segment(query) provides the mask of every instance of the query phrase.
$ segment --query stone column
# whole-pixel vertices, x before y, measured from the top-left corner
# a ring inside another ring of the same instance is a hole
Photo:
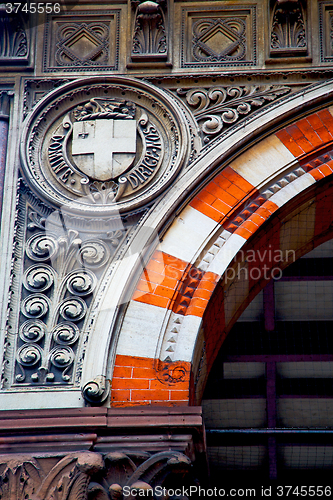
[[[0,218],[1,220],[2,209],[3,195],[5,174],[6,158],[7,151],[8,129],[9,115],[10,99],[10,95],[12,95],[12,92],[4,91],[0,91]]]

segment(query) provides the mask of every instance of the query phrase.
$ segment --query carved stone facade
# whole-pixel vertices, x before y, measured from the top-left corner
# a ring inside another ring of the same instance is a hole
[[[277,207],[317,181],[330,161],[333,41],[333,2],[328,0],[220,0],[208,1],[122,0],[94,2],[67,1],[36,11],[0,5],[0,199],[1,213],[0,258],[0,497],[10,500],[111,500],[124,498],[125,487],[150,488],[205,484],[207,477],[204,425],[199,405],[212,353],[205,339],[206,316],[229,254],[235,256],[251,227],[259,229],[278,195]],[[217,317],[222,309],[222,301],[214,306]],[[315,158],[313,144],[321,150]]]

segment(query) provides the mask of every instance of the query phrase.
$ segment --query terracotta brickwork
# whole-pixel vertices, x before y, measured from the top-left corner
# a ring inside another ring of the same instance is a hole
[[[226,217],[230,217],[233,212],[242,206],[249,197],[258,193],[252,185],[230,167],[227,167],[219,174],[193,198],[189,205],[219,223],[225,222]]]
[[[193,198],[189,205],[193,209],[219,224],[233,236],[249,241],[255,251],[260,252],[267,248],[276,249],[284,248],[280,240],[281,216],[276,216],[277,211],[284,212],[281,207],[303,190],[333,173],[333,162],[329,147],[333,141],[333,118],[329,110],[322,110],[298,121],[277,132],[276,136],[298,161],[303,170],[303,176],[295,182],[292,194],[280,195],[276,203],[274,196],[268,200],[248,181],[229,166],[222,171]],[[247,304],[265,284],[260,278],[251,278],[242,284],[238,284],[240,289],[232,288],[225,294],[225,286],[216,287],[224,271],[220,273],[205,271],[184,260],[165,252],[155,251],[141,277],[133,296],[132,300],[167,310],[180,315],[203,318],[204,324],[206,370],[212,365],[216,353],[235,319]],[[188,404],[188,396],[190,363],[187,362],[186,379],[170,381],[167,377],[161,381],[161,373],[158,360],[128,356],[118,354],[112,384],[112,405],[117,406],[144,404]],[[331,195],[325,192],[317,195],[316,204],[316,228],[312,238],[330,231],[333,211],[328,206]],[[266,259],[259,264],[270,269],[279,265]],[[273,222],[266,230],[259,231],[270,218]],[[257,263],[245,263],[249,272]],[[254,237],[258,233],[260,240]]]
[[[189,397],[190,363],[181,362],[181,366],[176,367],[176,371],[181,374],[175,384],[167,381],[163,382],[158,379],[154,359],[131,356],[117,355],[112,380],[112,391],[111,400],[112,406],[124,406],[147,405],[153,404],[156,405],[172,406],[187,405]]]
[[[296,122],[277,132],[276,135],[295,157],[299,158],[312,152],[316,149],[321,147],[333,141],[333,118],[330,112],[326,109],[325,109],[311,115]]]

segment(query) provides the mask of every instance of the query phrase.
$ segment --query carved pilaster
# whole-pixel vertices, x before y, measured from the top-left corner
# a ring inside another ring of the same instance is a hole
[[[271,4],[271,20],[270,51],[270,55],[276,57],[294,56],[307,54],[307,35],[305,13],[305,3],[300,0],[274,0]]]
[[[133,0],[132,5],[136,8],[135,17],[134,32],[132,46],[132,52],[131,56],[133,61],[165,61],[168,56],[167,27],[166,26],[166,3],[164,0],[150,1],[141,1]]]

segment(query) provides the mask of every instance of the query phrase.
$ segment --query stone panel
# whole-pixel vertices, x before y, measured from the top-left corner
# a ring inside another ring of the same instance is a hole
[[[327,63],[331,63],[333,60],[333,2],[322,1],[319,5],[320,19],[320,58],[321,62]]]
[[[182,44],[181,67],[251,66],[256,65],[256,6],[237,6],[237,8],[229,6],[219,7],[207,5],[205,10],[201,7],[186,7],[182,9]]]
[[[58,16],[48,16],[45,25],[45,40],[44,47],[43,68],[45,72],[60,71],[109,71],[118,69],[119,45],[119,10],[96,12],[75,12],[63,13]]]

